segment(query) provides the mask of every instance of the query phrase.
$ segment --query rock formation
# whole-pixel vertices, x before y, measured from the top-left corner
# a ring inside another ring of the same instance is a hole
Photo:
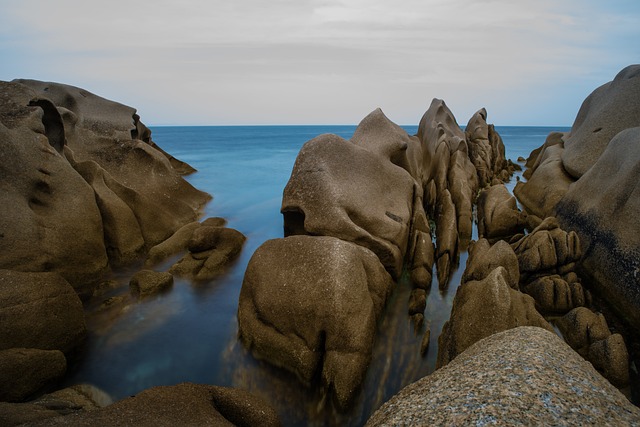
[[[534,327],[520,327],[492,335],[474,344],[446,366],[406,387],[373,414],[366,426],[403,425],[478,425],[491,424],[514,425],[637,425],[640,419],[640,410],[595,371],[592,365],[586,362],[553,333]]]
[[[579,235],[584,255],[578,266],[582,274],[587,276],[594,289],[606,299],[621,315],[625,320],[636,328],[640,327],[640,263],[640,242],[637,231],[640,227],[640,219],[637,213],[640,209],[640,196],[638,192],[638,165],[640,161],[640,152],[637,148],[640,141],[640,65],[631,65],[618,73],[614,80],[596,89],[583,103],[570,132],[566,134],[552,133],[541,148],[532,152],[524,175],[529,180],[517,184],[515,194],[527,211],[541,217],[553,215],[563,227]]]
[[[478,190],[479,172],[470,159],[467,137],[443,101],[435,99],[420,121],[417,136],[410,136],[377,109],[362,120],[350,141],[330,134],[321,135],[305,143],[298,155],[290,178],[283,192],[282,210],[286,238],[266,242],[250,259],[240,297],[238,314],[241,340],[256,356],[293,372],[305,383],[309,384],[316,374],[320,374],[324,387],[332,391],[340,409],[345,409],[357,392],[370,360],[377,320],[381,314],[393,280],[397,280],[406,267],[414,288],[408,303],[408,311],[417,330],[423,325],[427,292],[431,286],[433,263],[437,265],[438,282],[441,288],[446,287],[453,267],[458,263],[458,250],[466,248],[472,233],[473,204]],[[508,164],[504,158],[504,145],[491,126],[486,124],[486,113],[474,123],[486,130],[488,159],[478,155],[492,182],[509,178]],[[434,250],[430,222],[435,223],[436,246]]]
[[[81,89],[66,85],[28,80],[0,83],[0,180],[3,190],[0,194],[0,267],[22,271],[54,271],[59,273],[81,293],[90,293],[90,288],[111,268],[132,263],[183,225],[196,219],[198,210],[211,196],[192,188],[179,174],[190,171],[189,167],[163,152],[150,140],[150,132],[140,121],[134,109],[99,97]]]

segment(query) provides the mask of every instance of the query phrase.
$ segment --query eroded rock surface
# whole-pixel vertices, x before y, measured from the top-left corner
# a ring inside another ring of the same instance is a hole
[[[373,252],[363,247],[332,237],[293,236],[282,239],[270,240],[257,249],[247,267],[239,301],[238,316],[241,340],[256,356],[296,374],[307,385],[319,373],[325,386],[334,392],[339,406],[346,407],[358,390],[368,366],[375,336],[376,324],[393,286],[393,281]]]
[[[593,368],[552,332],[537,327],[520,327],[495,334],[477,342],[446,366],[406,387],[381,407],[367,422],[367,426],[404,425],[480,425],[494,423],[509,425],[635,425],[640,423],[640,410],[631,403]]]

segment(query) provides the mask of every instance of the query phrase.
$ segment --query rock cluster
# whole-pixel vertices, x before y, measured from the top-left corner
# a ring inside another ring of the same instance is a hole
[[[330,134],[321,135],[307,142],[299,152],[290,178],[284,190],[281,211],[284,217],[285,238],[269,241],[257,250],[249,263],[240,296],[238,314],[240,340],[259,358],[291,371],[307,384],[317,376],[332,394],[339,408],[346,409],[358,390],[370,361],[376,326],[393,284],[406,266],[414,287],[407,309],[417,327],[421,326],[434,262],[437,266],[439,286],[446,287],[453,266],[458,262],[458,251],[467,245],[471,237],[473,205],[481,180],[483,185],[507,180],[514,171],[504,157],[504,145],[492,126],[486,124],[486,111],[482,110],[471,119],[472,132],[465,134],[443,101],[435,99],[420,121],[417,135],[411,136],[377,109],[362,120],[349,141]],[[435,224],[435,249],[429,216]]]
[[[620,71],[614,80],[598,88],[583,102],[570,132],[550,134],[543,146],[532,152],[527,162],[526,181],[517,184],[515,193],[526,211],[540,217],[555,216],[563,227],[576,233],[580,238],[584,255],[579,264],[580,271],[589,278],[595,289],[635,328],[640,328],[640,240],[637,232],[640,228],[640,195],[638,191],[640,152],[637,147],[640,140],[640,65],[631,65]]]
[[[597,371],[554,334],[541,328],[531,327],[519,327],[492,335],[475,343],[446,366],[406,387],[377,410],[367,422],[367,426],[404,425],[484,425],[488,424],[511,425],[637,425],[640,419],[640,410],[629,402],[626,397],[600,376]]]

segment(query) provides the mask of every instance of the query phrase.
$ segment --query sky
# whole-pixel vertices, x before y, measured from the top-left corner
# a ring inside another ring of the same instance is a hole
[[[571,126],[583,99],[627,65],[640,63],[640,0],[546,0],[526,1],[504,0],[203,0],[111,0],[107,3],[90,0],[0,0],[0,81],[26,78],[70,84],[136,108],[146,125],[330,124],[355,124],[379,106],[392,121],[404,125],[417,124],[434,97],[445,100],[460,124],[465,124],[477,109],[487,108],[489,122],[498,125],[530,125]]]

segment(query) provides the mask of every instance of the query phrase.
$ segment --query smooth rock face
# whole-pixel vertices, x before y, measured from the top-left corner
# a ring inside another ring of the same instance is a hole
[[[583,242],[585,256],[581,264],[594,281],[597,288],[613,306],[621,312],[628,322],[640,328],[640,233],[640,185],[640,168],[640,126],[623,131],[613,138],[598,161],[572,186],[558,206],[558,217],[564,226],[577,232]]]
[[[20,402],[30,397],[47,386],[51,386],[65,374],[67,366],[64,354],[58,350],[47,350],[20,348],[14,348],[0,351],[0,401],[15,402]]]
[[[308,385],[318,372],[326,389],[332,390],[339,406],[345,408],[354,396],[363,379],[370,360],[376,329],[376,325],[393,285],[391,278],[373,252],[363,247],[331,237],[291,236],[287,238],[270,240],[258,248],[252,257],[247,268],[239,300],[238,314],[240,340],[258,357],[294,373]]]
[[[630,65],[619,72],[614,80],[601,86],[586,98],[579,111],[565,144],[565,150],[562,156],[563,165],[570,175],[577,179],[586,173],[598,160],[611,140],[620,132],[626,129],[640,126],[640,65]]]
[[[520,326],[538,326],[553,332],[551,325],[535,310],[534,300],[529,296],[511,288],[507,281],[507,271],[502,267],[496,267],[484,280],[466,282],[459,287],[454,298],[450,320],[446,322],[438,341],[438,355],[436,367],[440,368],[448,363],[474,343],[483,338],[502,331]]]
[[[262,400],[242,390],[206,385],[184,383],[173,386],[160,386],[145,390],[135,396],[117,402],[104,408],[92,411],[47,419],[39,423],[29,424],[35,426],[97,426],[130,425],[151,427],[188,425],[199,426],[209,425],[222,426],[279,426],[280,422],[276,413]]]
[[[0,83],[0,215],[0,267],[24,271],[57,271],[81,293],[92,293],[90,287],[113,267],[131,264],[150,248],[168,237],[181,226],[196,219],[198,209],[211,197],[195,189],[179,175],[187,166],[161,151],[150,139],[150,132],[140,121],[134,109],[99,97],[81,89],[66,85],[28,80]]]
[[[640,421],[640,410],[631,403],[593,368],[553,333],[534,327],[520,327],[496,334],[477,342],[445,367],[406,387],[381,407],[367,422],[367,426],[402,425],[481,425],[497,423],[504,425],[637,425]]]
[[[501,266],[505,269],[505,278],[510,288],[518,290],[520,277],[518,259],[510,245],[502,240],[491,245],[487,239],[480,239],[469,246],[469,254],[462,278],[462,283],[475,280],[482,280],[489,275],[492,271]]]
[[[129,284],[132,294],[139,298],[143,298],[157,294],[170,288],[173,284],[173,277],[171,273],[163,272],[157,272],[150,270],[141,270],[132,276]]]
[[[518,209],[516,199],[509,192],[504,184],[492,186],[484,190],[479,193],[477,205],[478,231],[479,236],[494,241],[498,239],[507,239],[524,231],[525,221],[522,214]]]
[[[0,350],[16,347],[21,348],[36,348],[46,350],[59,350],[66,354],[70,353],[82,343],[86,335],[86,327],[82,303],[72,287],[58,273],[24,273],[0,269]]]

